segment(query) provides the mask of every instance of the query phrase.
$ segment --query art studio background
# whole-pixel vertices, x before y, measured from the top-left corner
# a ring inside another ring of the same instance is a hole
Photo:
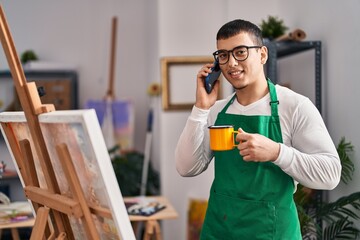
[[[321,41],[322,45],[321,73],[322,77],[322,115],[335,144],[344,136],[354,145],[355,172],[353,180],[348,185],[341,184],[328,194],[329,201],[360,190],[360,168],[359,163],[360,133],[357,122],[360,117],[360,111],[358,106],[360,83],[358,79],[360,27],[360,2],[356,0],[348,0],[340,3],[334,0],[304,1],[293,1],[277,0],[269,1],[201,0],[197,1],[159,0],[148,0],[128,1],[124,0],[86,1],[53,1],[37,0],[29,1],[11,0],[2,0],[1,3],[6,13],[18,53],[31,49],[35,51],[40,60],[75,70],[77,74],[77,91],[78,107],[82,108],[89,99],[102,99],[108,87],[110,36],[110,22],[113,15],[118,17],[115,82],[115,97],[130,100],[134,106],[134,149],[144,153],[147,128],[147,120],[150,98],[147,92],[148,86],[154,82],[161,84],[160,58],[174,56],[209,56],[216,48],[215,36],[218,30],[225,22],[237,18],[243,18],[258,24],[269,15],[277,16],[284,20],[289,29],[301,28],[307,33],[306,41]],[[181,110],[164,110],[161,96],[155,99],[153,134],[151,153],[151,161],[154,168],[160,172],[161,194],[167,197],[179,213],[179,218],[162,222],[163,239],[186,239],[188,206],[191,198],[207,199],[210,185],[213,177],[212,166],[203,174],[194,178],[182,178],[176,172],[174,160],[174,152],[177,141],[191,109]],[[279,60],[277,64],[278,82],[289,84],[295,90],[315,101],[314,64],[314,51],[312,50]],[[175,85],[179,88],[173,94],[180,97],[184,94],[186,101],[195,93],[195,89],[189,88],[195,79],[197,70],[193,70],[193,79],[176,79],[185,83]],[[8,169],[14,169],[11,158],[3,141],[0,141],[0,160],[6,163]],[[11,185],[14,200],[21,199],[23,195],[20,184]],[[0,54],[0,70],[7,70],[8,66],[4,54]],[[222,95],[227,96],[231,91],[230,87],[224,82]],[[1,95],[7,94],[1,85]]]

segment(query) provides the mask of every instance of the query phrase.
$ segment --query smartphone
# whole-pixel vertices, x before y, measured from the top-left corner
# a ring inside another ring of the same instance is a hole
[[[215,60],[214,65],[211,69],[212,71],[205,79],[205,88],[208,94],[210,94],[214,86],[216,81],[219,77],[221,73],[220,67],[218,62],[216,61]]]

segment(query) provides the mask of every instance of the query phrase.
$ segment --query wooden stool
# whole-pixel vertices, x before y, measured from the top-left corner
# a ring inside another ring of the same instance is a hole
[[[155,236],[155,239],[160,240],[162,240],[161,230],[158,221],[154,220],[150,220],[146,222],[144,238],[144,240],[150,240],[152,236]]]

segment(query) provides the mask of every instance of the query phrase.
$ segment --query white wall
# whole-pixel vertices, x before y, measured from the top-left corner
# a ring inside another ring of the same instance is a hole
[[[108,86],[109,72],[110,46],[111,17],[117,16],[118,20],[115,83],[115,94],[117,98],[132,99],[135,103],[136,119],[135,140],[137,149],[143,151],[145,142],[144,135],[146,131],[146,117],[148,108],[146,90],[149,83],[160,80],[153,77],[157,71],[157,33],[156,18],[157,8],[156,1],[123,1],[109,0],[99,1],[93,0],[89,1],[85,0],[71,1],[72,0],[56,1],[37,0],[29,1],[13,0],[15,1],[1,1],[8,21],[18,54],[28,49],[33,49],[38,55],[40,60],[64,63],[77,67],[79,77],[79,101],[81,108],[88,99],[102,99],[105,95]],[[8,69],[5,57],[1,52],[0,57],[0,69]]]
[[[136,100],[136,147],[140,150],[144,149],[146,125],[146,114],[148,107],[148,99],[145,93],[147,85],[151,82],[160,80],[159,58],[165,56],[190,56],[209,55],[216,49],[215,35],[220,26],[226,22],[235,18],[245,18],[258,24],[269,15],[276,15],[282,18],[290,28],[303,28],[308,34],[307,40],[321,40],[323,47],[323,110],[326,124],[336,144],[343,135],[355,145],[355,159],[359,159],[360,136],[357,124],[360,113],[359,107],[355,105],[359,100],[358,90],[360,82],[358,79],[357,68],[360,64],[359,51],[360,34],[359,19],[360,2],[356,0],[348,0],[340,3],[334,0],[304,1],[294,1],[276,0],[272,1],[206,0],[193,1],[189,0],[140,0],[134,1],[118,0],[60,1],[34,0],[30,1],[4,0],[2,2],[19,53],[29,48],[33,49],[45,60],[60,61],[78,66],[80,90],[79,95],[81,105],[89,98],[101,98],[105,93],[107,85],[110,36],[110,18],[117,14],[119,19],[116,83],[116,95],[120,98],[131,98]],[[194,178],[182,178],[176,172],[174,162],[174,151],[177,141],[190,111],[163,112],[158,98],[155,118],[153,160],[161,172],[163,194],[168,197],[180,214],[180,219],[163,221],[164,239],[179,240],[186,239],[186,212],[189,197],[207,197],[213,175],[211,167],[206,173]],[[303,71],[307,87],[313,78],[312,53],[304,53],[291,64],[282,59],[279,65],[280,77],[286,82],[288,78],[299,79],[297,70]],[[331,199],[359,190],[360,167],[357,162],[354,180],[347,186],[341,185],[329,194]],[[0,68],[4,69],[7,65],[4,57],[0,53]],[[298,90],[311,95],[311,86]]]

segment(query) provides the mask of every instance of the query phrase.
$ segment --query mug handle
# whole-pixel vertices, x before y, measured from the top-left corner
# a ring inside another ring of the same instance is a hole
[[[235,141],[235,136],[233,135],[233,141],[234,145],[232,146],[237,147],[237,145]],[[238,134],[240,132],[238,131],[233,131],[233,134]]]

